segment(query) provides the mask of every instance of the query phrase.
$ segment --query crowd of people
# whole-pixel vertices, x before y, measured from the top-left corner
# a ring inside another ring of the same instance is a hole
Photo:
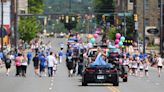
[[[90,48],[93,48],[93,44],[89,42],[84,43],[81,39],[77,37],[77,35],[73,37],[76,38],[73,43],[68,43],[66,53],[64,51],[64,43],[60,43],[60,49],[58,52],[54,53],[52,50],[51,42],[43,43],[44,42],[37,39],[38,40],[33,40],[30,45],[23,49],[21,48],[19,49],[17,54],[14,54],[10,52],[5,55],[2,54],[4,53],[0,53],[0,61],[4,61],[6,68],[6,74],[8,77],[12,63],[13,61],[16,68],[16,76],[21,76],[26,77],[27,67],[32,63],[34,67],[34,72],[37,76],[41,77],[43,76],[47,76],[47,72],[49,77],[55,76],[54,75],[57,69],[57,65],[63,62],[64,61],[66,61],[66,66],[68,70],[68,76],[71,77],[74,75],[82,75],[82,73],[85,67],[89,62],[87,62],[88,60],[88,55],[87,53]],[[118,64],[124,66],[127,71],[128,71],[130,75],[140,76],[140,77],[144,76],[144,75],[148,77],[149,75],[149,67],[152,66],[156,66],[158,70],[158,75],[160,78],[163,64],[163,60],[160,56],[156,54],[155,56],[151,57],[145,54],[139,53],[133,53],[125,52],[120,50],[120,57],[116,57],[108,58],[111,57],[107,54],[106,53],[107,62],[110,62],[110,58],[111,59],[116,63],[120,63]],[[66,56],[66,60],[63,59],[64,56]],[[114,60],[112,59],[115,58]]]
[[[16,72],[15,76],[20,77],[18,76],[26,77],[27,67],[29,67],[30,64],[33,64],[34,70],[35,75],[40,76],[38,77],[47,76],[47,72],[49,77],[50,77],[54,76],[55,72],[57,69],[57,64],[61,63],[62,61],[62,59],[60,59],[60,63],[59,60],[57,58],[62,58],[61,53],[62,55],[62,49],[58,55],[58,53],[54,53],[52,50],[51,42],[46,43],[46,44],[41,41],[37,39],[36,39],[32,41],[30,45],[25,48],[24,49],[21,45],[19,48],[17,52],[17,53],[8,52],[7,54],[3,53],[0,53],[0,62],[5,64],[6,70],[6,75],[9,76],[11,65],[12,67],[12,63],[15,67]]]
[[[129,74],[130,75],[143,77],[144,76],[149,77],[149,71],[150,67],[157,67],[158,77],[160,77],[164,62],[160,55],[156,54],[156,55],[152,57],[152,56],[147,54],[137,53],[132,52],[123,50],[119,50],[119,53],[120,55],[116,57],[111,57],[106,54],[105,58],[107,58],[106,61],[106,62],[110,62],[111,60],[115,63],[117,63],[125,68]],[[93,44],[89,43],[91,42],[85,43],[80,42],[82,41],[78,41],[74,40],[76,41],[72,44],[68,44],[68,48],[66,54],[66,63],[68,70],[68,76],[71,76],[76,74],[78,75],[82,75],[82,71],[88,62],[85,61],[89,61],[87,53],[90,48],[93,48]],[[129,48],[132,49],[134,48],[131,46],[129,46],[133,48]],[[78,40],[80,40],[79,38]]]

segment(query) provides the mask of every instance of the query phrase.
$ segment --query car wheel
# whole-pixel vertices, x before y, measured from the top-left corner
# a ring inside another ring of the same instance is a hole
[[[119,86],[119,82],[115,82],[114,81],[113,86]]]
[[[127,82],[128,80],[128,78],[126,76],[124,79],[123,77],[123,82]]]
[[[82,86],[87,86],[87,83],[86,82],[82,82]]]

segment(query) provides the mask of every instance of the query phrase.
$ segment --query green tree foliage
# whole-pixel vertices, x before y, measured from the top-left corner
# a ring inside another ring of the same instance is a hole
[[[18,32],[19,30],[19,35],[20,39],[22,39],[27,42],[29,42],[34,38],[35,38],[37,33],[40,29],[41,28],[40,25],[39,26],[35,18],[36,17],[21,17],[19,23],[19,27]]]
[[[123,31],[119,29],[115,28],[117,27],[112,26],[108,29],[107,34],[109,39],[114,40],[115,39],[115,35],[116,33],[120,33],[123,34]]]
[[[43,13],[44,3],[45,0],[28,0],[28,6],[29,4],[28,8],[28,12],[34,14]]]
[[[29,42],[30,41],[34,38],[36,37],[37,31],[38,33],[41,29],[41,28],[40,24],[37,22],[37,18],[34,16],[30,17],[32,16],[21,16],[20,18],[19,16],[18,30],[20,38],[21,39],[25,41],[25,42]],[[43,13],[44,4],[43,3],[44,0],[28,0],[28,6],[29,4],[28,9],[28,13],[36,14]]]

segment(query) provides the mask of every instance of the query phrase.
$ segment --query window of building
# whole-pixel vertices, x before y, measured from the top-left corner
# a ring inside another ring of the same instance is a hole
[[[145,21],[145,26],[149,26],[150,21],[149,18],[146,18]]]
[[[158,18],[157,22],[158,20],[158,27],[160,30],[160,21],[161,23],[160,18]]]
[[[145,0],[145,8],[146,10],[149,9],[149,0]]]
[[[135,1],[133,0],[129,0],[130,3],[133,3]]]
[[[26,13],[25,10],[20,10],[20,14],[25,14]]]
[[[161,0],[158,0],[158,8],[160,8],[160,6]]]

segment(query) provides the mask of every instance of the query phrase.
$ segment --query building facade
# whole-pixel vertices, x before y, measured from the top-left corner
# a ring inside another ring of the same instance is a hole
[[[143,25],[144,25],[143,21],[145,20],[145,26],[153,26],[158,28],[159,30],[160,28],[160,0],[145,0],[145,10],[144,9],[144,0],[136,0],[136,13],[138,16],[139,30],[138,29],[139,33],[143,31]],[[144,11],[145,12],[145,16],[144,13]]]
[[[28,0],[18,0],[18,14],[24,14],[28,13]]]

